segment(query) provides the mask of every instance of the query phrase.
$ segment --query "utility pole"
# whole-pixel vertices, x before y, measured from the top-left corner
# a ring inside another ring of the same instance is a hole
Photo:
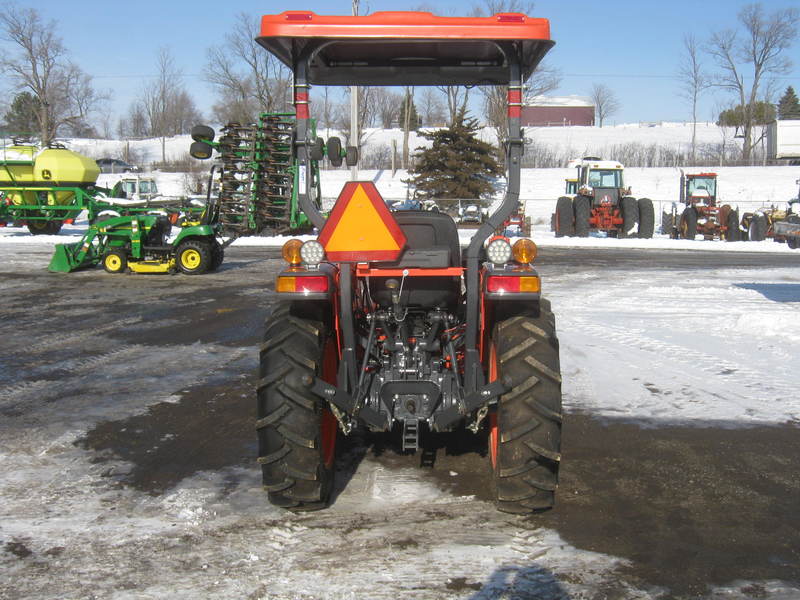
[[[351,105],[350,146],[358,146],[358,86],[351,86],[350,90],[351,94]],[[353,16],[358,16],[359,8],[359,0],[352,0],[352,12]],[[351,180],[355,182],[358,178],[358,168],[357,165],[351,167]]]

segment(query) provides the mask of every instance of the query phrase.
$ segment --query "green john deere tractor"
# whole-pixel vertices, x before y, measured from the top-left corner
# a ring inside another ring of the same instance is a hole
[[[49,266],[50,272],[71,272],[78,269],[102,264],[108,273],[121,273],[129,270],[139,273],[165,273],[177,271],[189,275],[201,274],[215,270],[222,264],[224,257],[224,245],[218,239],[218,226],[206,215],[199,223],[190,223],[182,227],[175,239],[169,240],[172,224],[166,216],[154,214],[143,214],[108,218],[94,223],[79,242],[70,244],[58,244]]]

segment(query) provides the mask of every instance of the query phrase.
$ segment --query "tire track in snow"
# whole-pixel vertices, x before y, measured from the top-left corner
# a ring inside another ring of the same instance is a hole
[[[140,323],[144,319],[140,316],[115,320],[104,325],[98,326],[94,326],[89,329],[85,329],[75,330],[71,333],[61,334],[57,337],[50,337],[44,340],[29,346],[27,350],[28,353],[40,353],[61,348],[79,346],[86,340],[96,340],[104,334],[118,329],[127,326]]]
[[[798,420],[798,411],[785,404],[796,397],[796,385],[782,377],[773,370],[766,377],[763,370],[755,369],[740,362],[722,358],[710,353],[651,337],[645,330],[632,328],[628,329],[606,324],[599,320],[572,314],[560,328],[562,332],[566,330],[576,335],[593,337],[606,343],[613,342],[626,349],[642,351],[658,356],[661,360],[686,367],[686,371],[707,374],[712,377],[704,377],[702,385],[703,392],[728,403],[735,397],[745,416],[754,417],[760,412],[764,419],[769,420],[773,413],[765,411],[766,398],[782,403],[782,413],[788,420]],[[607,406],[602,409],[606,412],[625,414],[626,410]],[[672,407],[680,412],[686,408],[685,404],[673,402]],[[668,416],[664,411],[655,412],[650,416]],[[579,392],[587,392],[584,386],[578,385]],[[726,396],[719,395],[721,387],[726,390]]]

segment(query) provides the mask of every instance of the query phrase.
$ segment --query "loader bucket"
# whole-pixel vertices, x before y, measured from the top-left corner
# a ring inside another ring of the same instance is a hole
[[[48,268],[49,272],[59,272],[68,273],[83,267],[93,266],[95,262],[89,253],[80,258],[82,244],[79,242],[68,244],[57,244]]]

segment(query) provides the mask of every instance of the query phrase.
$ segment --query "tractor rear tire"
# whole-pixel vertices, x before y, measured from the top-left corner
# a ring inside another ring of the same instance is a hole
[[[797,239],[792,237],[790,237],[786,239],[786,241],[787,246],[791,249],[797,249],[799,244]]]
[[[748,235],[749,241],[764,241],[766,238],[766,234],[768,225],[766,216],[763,214],[757,213],[752,215],[748,228]]]
[[[357,166],[359,159],[359,151],[357,147],[353,146],[347,146],[344,159],[347,167],[352,167]]]
[[[739,228],[739,216],[738,211],[732,210],[728,212],[726,220],[726,227],[727,225],[725,236],[726,241],[731,242],[736,242],[741,241],[741,232]]]
[[[631,197],[623,197],[620,204],[621,214],[623,221],[621,227],[618,231],[618,239],[627,238],[634,235],[637,223],[639,219],[637,199]]]
[[[215,240],[212,246],[212,257],[211,264],[208,271],[216,271],[220,267],[224,260],[224,247]]]
[[[325,509],[333,486],[337,422],[323,402],[310,391],[310,383],[315,375],[327,380],[336,377],[336,345],[323,321],[305,316],[295,305],[283,304],[268,318],[260,356],[260,375],[257,394],[257,428],[259,451],[258,461],[262,467],[262,482],[271,504],[296,511]]]
[[[212,250],[209,243],[196,239],[190,239],[180,243],[176,250],[175,261],[178,268],[182,273],[189,275],[196,275],[206,273],[211,268],[212,262]]]
[[[557,201],[555,216],[555,237],[573,236],[575,231],[574,215],[573,210],[573,203],[571,199],[567,197],[560,197]]]
[[[494,329],[490,363],[490,378],[510,379],[511,390],[500,398],[497,410],[490,418],[490,452],[494,474],[495,497],[498,509],[505,512],[524,514],[553,508],[558,479],[562,417],[561,382],[558,341],[556,337],[554,317],[547,302],[542,300],[539,317],[519,316],[499,322]]]
[[[112,249],[105,254],[102,261],[104,270],[109,273],[115,274],[122,273],[127,269],[127,255],[125,251],[121,249]]]
[[[644,239],[651,239],[653,236],[655,228],[655,214],[652,200],[645,198],[640,198],[638,202],[639,225],[638,226],[638,237]]]
[[[583,196],[577,196],[574,200],[574,211],[575,217],[574,232],[576,237],[588,237],[590,227],[589,222],[591,210],[591,202],[590,198]]]
[[[685,208],[681,216],[679,226],[679,231],[681,239],[694,240],[697,233],[697,213],[693,207],[690,206]]]
[[[30,221],[27,225],[29,232],[34,235],[55,235],[59,233],[64,223],[60,221]]]
[[[663,211],[662,215],[660,233],[667,235],[671,238],[676,237],[676,233],[677,227],[676,220],[675,216],[670,212]]]

